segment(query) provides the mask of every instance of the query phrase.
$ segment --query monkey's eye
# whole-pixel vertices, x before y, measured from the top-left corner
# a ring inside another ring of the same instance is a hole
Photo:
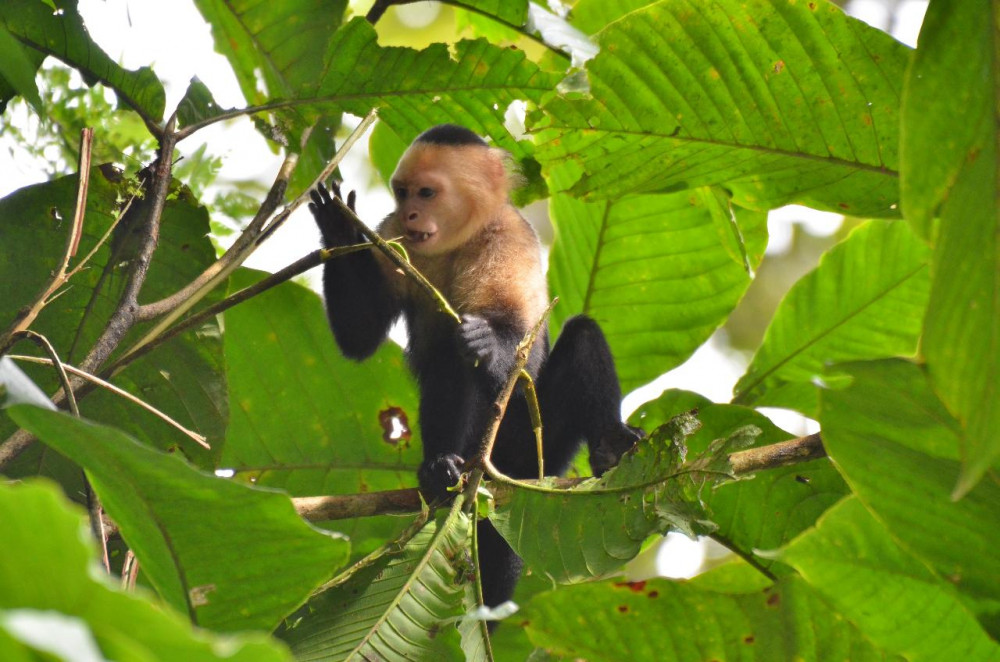
[[[435,191],[428,187],[423,187],[419,189],[418,194],[422,198],[427,199],[431,198],[435,195]]]
[[[395,187],[394,192],[395,198],[400,201],[405,199],[407,195],[407,189],[404,187]]]

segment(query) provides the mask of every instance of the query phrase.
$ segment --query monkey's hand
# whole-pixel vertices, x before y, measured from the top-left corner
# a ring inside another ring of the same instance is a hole
[[[502,354],[501,342],[497,334],[486,319],[479,316],[466,314],[462,316],[462,322],[458,331],[460,353],[472,364],[489,369],[493,368],[497,365]]]
[[[421,492],[428,501],[441,503],[449,500],[455,495],[447,489],[460,484],[464,462],[462,457],[456,454],[448,453],[425,459],[418,470],[418,478]]]
[[[347,214],[334,199],[343,201],[339,185],[335,182],[331,182],[332,196],[330,191],[321,183],[310,194],[311,201],[308,206],[322,235],[322,241],[325,248],[332,248],[365,242],[364,238],[356,228]],[[346,205],[353,213],[355,210],[356,194],[352,190],[347,197]]]

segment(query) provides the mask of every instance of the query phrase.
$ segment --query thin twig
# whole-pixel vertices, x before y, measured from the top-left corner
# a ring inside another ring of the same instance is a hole
[[[85,215],[92,152],[93,128],[83,128],[81,135],[81,144],[78,171],[79,180],[71,230],[67,238],[66,247],[59,267],[53,274],[33,303],[25,307],[21,313],[16,317],[7,331],[0,335],[0,356],[13,344],[13,336],[18,332],[29,328],[46,304],[52,299],[54,294],[67,281],[67,271],[71,258],[76,254],[82,234]]]
[[[307,200],[310,191],[316,188],[319,183],[327,181],[356,143],[377,119],[377,109],[372,109],[362,120],[343,143],[331,160],[314,179],[311,185],[291,203],[264,229],[256,241],[258,245],[264,241],[287,220],[288,216]]]
[[[159,418],[205,448],[211,449],[204,436],[187,428],[165,413],[124,390],[94,375],[67,364],[60,364],[66,371],[95,385],[105,389],[142,408]],[[50,365],[54,364],[52,360],[39,357],[20,355],[8,355],[12,360]],[[64,389],[68,388],[64,384]]]
[[[742,476],[760,471],[801,463],[825,457],[820,434],[811,435],[769,445],[736,452],[729,455],[733,475]],[[329,519],[345,519],[361,516],[386,514],[364,502],[370,500],[374,503],[383,502],[385,492],[370,492],[362,494],[342,496],[302,497],[292,499],[296,509],[302,516],[311,521],[326,521],[328,514],[342,513],[343,517],[330,517]],[[391,513],[399,514],[404,504],[412,508],[407,512],[416,512],[419,508],[421,500],[417,487],[391,491],[394,508]],[[590,479],[586,478],[550,478],[545,479],[545,489],[570,489]],[[516,481],[526,486],[539,483],[534,480]]]
[[[17,331],[13,336],[15,340],[25,339],[31,341],[41,348],[50,358],[26,357],[36,362],[54,366],[60,383],[68,398],[68,405],[72,414],[79,417],[79,409],[71,387],[67,373],[68,367],[63,364],[54,348],[45,336],[30,330]],[[16,359],[21,357],[10,354],[9,358]]]
[[[116,375],[127,365],[178,335],[202,323],[208,319],[230,308],[291,279],[331,258],[346,254],[371,249],[371,244],[366,243],[329,249],[318,249],[256,283],[239,291],[185,319],[144,345],[131,349],[103,370],[102,375]]]
[[[533,379],[526,369],[522,369],[519,377],[527,402],[530,419],[534,433],[536,442],[536,451],[538,459],[538,477],[540,480],[544,478],[544,460],[543,427],[537,395]]]

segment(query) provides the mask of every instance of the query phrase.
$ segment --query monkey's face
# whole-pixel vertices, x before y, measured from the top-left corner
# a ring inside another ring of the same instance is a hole
[[[410,148],[404,155],[391,179],[391,185],[397,206],[394,214],[397,225],[403,236],[403,242],[411,252],[429,256],[444,254],[458,248],[471,238],[481,223],[478,212],[479,205],[475,195],[475,187],[461,170],[460,149],[418,144]]]

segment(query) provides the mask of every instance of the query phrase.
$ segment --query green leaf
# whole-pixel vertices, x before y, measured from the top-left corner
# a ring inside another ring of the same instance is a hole
[[[614,21],[637,9],[652,4],[658,0],[618,0],[612,3],[605,0],[580,0],[574,4],[570,18],[573,25],[588,34],[593,34],[598,32]]]
[[[578,180],[570,192],[604,198],[717,184],[732,190],[736,204],[761,211],[794,201],[854,215],[897,216],[898,93],[910,51],[884,33],[846,16],[833,3],[778,0],[669,0],[638,9],[607,26],[599,35],[601,53],[587,64],[590,97],[555,96],[530,118],[538,159],[547,167],[568,162],[575,167]]]
[[[788,578],[774,585],[746,590],[746,582],[716,581],[714,589],[701,588],[706,582],[676,582],[660,579],[643,582],[602,582],[562,588],[535,597],[519,615],[534,643],[560,655],[597,662],[619,662],[623,660],[699,661],[752,660],[810,660],[831,662],[892,659],[836,614],[823,599],[797,578]]]
[[[880,361],[847,366],[854,379],[849,389],[822,393],[820,417],[825,448],[857,496],[878,518],[898,541],[935,567],[954,586],[973,598],[1000,600],[1000,529],[997,525],[997,507],[1000,502],[1000,488],[995,481],[984,481],[957,503],[949,496],[960,466],[954,459],[960,444],[959,429],[932,392],[919,368],[901,361]]]
[[[998,11],[995,1],[973,0],[952,10],[947,3],[933,2],[921,33],[921,50],[928,49],[911,70],[907,90],[910,112],[905,118],[910,159],[909,180],[911,222],[926,236],[934,234],[929,225],[938,203],[943,200],[932,267],[933,281],[921,347],[937,393],[964,428],[963,467],[955,488],[956,498],[972,489],[1000,456],[1000,406],[1000,281],[1000,203],[998,199],[998,130],[996,118],[1000,108],[1000,69],[995,56],[1000,43],[995,24]],[[941,121],[957,125],[946,137]],[[928,115],[917,116],[916,105]],[[961,39],[953,38],[961,30]]]
[[[81,400],[81,412],[90,419],[113,424],[152,446],[167,450],[180,449],[203,467],[211,467],[220,453],[228,415],[220,327],[214,319],[172,341],[128,367],[111,381],[171,416],[180,423],[208,437],[213,451],[206,451],[188,437],[136,405],[100,388]],[[75,208],[78,176],[69,176],[18,190],[0,201],[0,320],[11,320],[40,294],[63,257]],[[119,301],[134,254],[134,229],[143,222],[147,202],[135,199],[108,242],[99,248],[85,269],[74,275],[59,295],[44,308],[31,327],[48,338],[64,363],[77,364],[102,332]],[[140,303],[147,303],[166,297],[190,282],[216,259],[210,239],[208,213],[183,187],[170,197],[163,211],[157,250],[149,268]],[[86,216],[79,248],[71,269],[95,248],[119,214],[118,196],[124,188],[119,173],[105,166],[91,169]],[[41,448],[24,454],[10,475],[35,474],[47,461]],[[50,367],[24,364],[24,369],[45,390],[52,393],[59,386]],[[135,329],[122,341],[126,345],[146,329]],[[0,431],[5,439],[11,430],[5,424]],[[41,353],[26,344],[23,353]],[[211,293],[206,301],[217,301],[220,293]]]
[[[465,587],[471,575],[466,548],[470,531],[470,520],[462,513],[460,497],[449,511],[439,510],[436,518],[424,525],[404,544],[392,543],[331,582],[331,586],[290,617],[278,635],[288,642],[298,659],[430,660],[460,659],[459,633],[454,623],[464,612]]]
[[[296,0],[278,3],[261,3],[250,0],[196,0],[195,4],[211,27],[216,49],[229,60],[244,96],[250,105],[260,105],[276,99],[298,97],[304,90],[313,89],[323,70],[324,53],[330,37],[342,22],[347,0]]]
[[[918,48],[908,69],[903,90],[901,116],[903,128],[900,147],[900,184],[902,209],[907,220],[921,237],[929,240],[933,234],[932,224],[939,205],[949,196],[968,158],[979,152],[984,132],[992,121],[997,72],[992,61],[995,35],[991,22],[983,18],[992,14],[991,0],[967,0],[961,3],[931,2],[922,23]]]
[[[190,82],[184,96],[177,107],[178,119],[178,127],[182,128],[221,115],[228,110],[218,107],[210,90],[195,76]]]
[[[860,227],[823,257],[818,267],[793,286],[780,305],[747,371],[734,388],[734,403],[786,407],[816,417],[818,389],[823,385],[835,385],[844,379],[826,368],[831,363],[864,359],[913,355],[916,350],[929,289],[928,248],[903,223],[871,222]]]
[[[825,514],[817,527],[796,539],[781,554],[781,558],[795,567],[809,584],[815,588],[874,644],[912,660],[1000,660],[1000,647],[986,635],[975,618],[956,596],[951,586],[896,543],[882,526],[855,497],[848,497]]]
[[[1000,396],[1000,242],[1000,206],[996,197],[998,169],[996,113],[1000,73],[995,56],[998,37],[989,16],[996,16],[995,2],[973,0],[954,6],[944,2],[931,2],[920,33],[920,48],[909,70],[904,90],[902,190],[906,218],[923,237],[938,243],[932,264],[933,282],[921,348],[926,358],[936,391],[964,426],[963,469],[955,488],[955,496],[962,496],[977,483],[1000,455],[1000,408],[994,406]],[[932,225],[940,205],[940,226]]]
[[[164,600],[188,615],[194,623],[221,630],[269,629],[306,599],[308,595],[348,559],[348,542],[317,531],[298,518],[287,496],[245,486],[196,471],[176,456],[167,455],[143,446],[120,431],[58,413],[20,405],[9,410],[13,418],[45,442],[86,468],[93,488]]]
[[[777,574],[788,571],[760,552],[777,548],[814,524],[822,513],[849,492],[845,483],[829,460],[825,459],[765,470],[703,492],[702,496],[710,518],[716,527],[710,535],[757,564]],[[752,446],[758,447],[785,441],[793,436],[777,427],[761,414],[746,408],[729,405],[708,405],[698,409],[698,418],[702,426],[688,441],[689,452],[697,452],[708,447],[713,440],[726,437],[742,427],[752,426],[762,431]]]
[[[418,394],[399,347],[390,341],[362,364],[342,356],[330,330],[320,297],[300,285],[288,282],[226,312],[226,360],[232,410],[221,466],[253,478],[257,484],[282,488],[294,495],[347,494],[416,486],[415,473],[422,459],[417,423]],[[365,553],[399,531],[400,519],[389,517],[337,523],[338,530],[347,531]],[[242,269],[232,276],[234,288],[249,286],[264,274]],[[394,420],[404,427],[402,435],[394,434]],[[275,403],[281,403],[280,415],[275,415]]]
[[[528,0],[448,0],[446,4],[462,7],[497,19],[512,26],[523,26],[528,17]]]
[[[561,75],[543,71],[519,50],[497,46],[482,39],[460,41],[452,45],[434,44],[421,50],[397,47],[380,47],[373,27],[360,17],[344,25],[333,37],[325,57],[323,72],[318,81],[317,101],[325,109],[335,109],[363,116],[372,108],[378,107],[380,120],[391,127],[401,141],[407,143],[428,127],[449,121],[461,124],[478,133],[492,137],[498,145],[521,160],[532,153],[530,143],[515,141],[504,126],[504,115],[508,106],[517,99],[538,102],[552,94]]]
[[[682,363],[724,322],[750,284],[752,268],[759,264],[766,238],[766,215],[731,207],[728,200],[711,189],[704,188],[667,195],[626,196],[612,202],[586,203],[561,194],[553,197],[549,207],[557,234],[549,260],[549,281],[554,294],[560,297],[552,319],[556,329],[571,315],[585,313],[599,322],[611,346],[623,392],[628,392]],[[749,250],[744,235],[751,243]]]
[[[606,574],[619,568],[638,553],[643,543],[650,535],[676,529],[691,534],[713,530],[706,518],[699,495],[728,472],[728,452],[749,444],[761,432],[753,427],[737,430],[724,440],[717,440],[698,457],[685,463],[686,440],[699,425],[691,415],[680,415],[623,456],[620,464],[599,479],[591,479],[569,489],[556,489],[551,481],[532,486],[496,481],[491,482],[491,489],[497,506],[489,517],[499,532],[535,572],[543,573],[560,583],[576,582]]]
[[[97,552],[89,540],[84,511],[73,507],[53,486],[38,482],[18,484],[0,483],[0,520],[5,524],[1,547],[4,561],[0,566],[0,652],[5,660],[18,660],[8,655],[4,646],[15,640],[42,650],[67,650],[70,642],[57,645],[66,632],[60,626],[67,621],[83,628],[106,659],[207,661],[226,660],[246,662],[288,660],[292,657],[276,642],[260,634],[242,634],[237,637],[223,636],[196,629],[170,609],[153,602],[141,588],[135,596],[110,588],[109,582],[96,577]],[[22,659],[71,659],[63,656],[41,658],[32,655]],[[21,637],[26,626],[32,626],[33,635]]]
[[[35,75],[39,65],[37,58],[33,58],[9,31],[0,24],[0,86],[9,86],[15,93],[24,97],[28,102],[40,115],[43,111],[42,104],[35,81]],[[10,97],[4,94],[1,98],[5,104]]]
[[[101,83],[114,90],[122,103],[135,111],[148,122],[157,124],[162,120],[165,103],[164,88],[152,70],[146,66],[132,72],[121,67],[93,42],[77,10],[76,2],[60,3],[59,11],[54,11],[38,0],[5,0],[0,6],[0,25],[23,44],[44,54],[53,55],[68,65],[79,70],[88,84]]]

